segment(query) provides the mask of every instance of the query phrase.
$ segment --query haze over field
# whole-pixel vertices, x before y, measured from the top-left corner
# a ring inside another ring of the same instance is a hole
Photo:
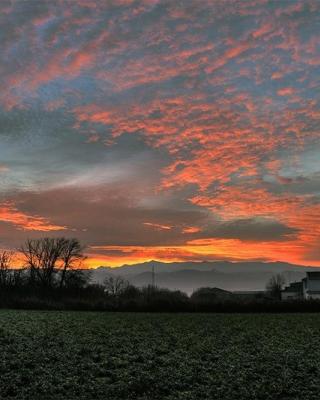
[[[78,237],[87,246],[87,266],[92,267],[143,262],[154,259],[166,262],[216,260],[284,261],[296,264],[320,266],[320,89],[320,2],[316,0],[280,1],[256,0],[187,0],[178,2],[166,0],[114,0],[40,1],[1,0],[0,5],[0,245],[1,249],[14,249],[27,239],[48,236]]]
[[[317,270],[316,268],[299,266],[287,263],[275,262],[268,263],[258,262],[239,262],[233,263],[225,261],[205,262],[187,262],[165,263],[153,261],[131,265],[125,265],[118,268],[104,267],[102,266],[91,272],[91,282],[103,283],[106,277],[114,275],[119,276],[127,280],[132,284],[139,287],[147,286],[153,283],[153,278],[157,287],[184,291],[190,295],[195,290],[202,287],[216,287],[232,291],[260,291],[265,290],[267,283],[271,277],[281,273],[287,284],[291,282],[298,281],[305,277],[307,271]]]

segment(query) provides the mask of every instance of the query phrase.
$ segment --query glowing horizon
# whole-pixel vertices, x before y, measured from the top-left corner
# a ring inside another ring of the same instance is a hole
[[[276,2],[269,0],[182,1],[178,3],[164,0],[117,0],[106,2],[96,0],[23,2],[5,0],[0,3],[1,60],[0,65],[0,228],[2,249],[15,249],[28,238],[51,236],[77,237],[87,246],[88,266],[131,264],[156,259],[161,261],[244,260],[281,261],[304,265],[320,266],[320,84],[320,2],[313,0],[293,0],[289,2]]]

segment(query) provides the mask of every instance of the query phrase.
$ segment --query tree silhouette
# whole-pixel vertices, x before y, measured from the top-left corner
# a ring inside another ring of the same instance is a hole
[[[58,238],[47,238],[28,240],[26,242],[20,249],[26,261],[26,266],[30,273],[30,280],[35,283],[40,284],[40,286],[50,288],[57,285],[57,279],[60,289],[65,284],[67,272],[72,268],[80,267],[82,262],[85,258],[82,253],[83,249],[78,239],[69,239],[62,237]],[[58,278],[55,276],[59,272]]]
[[[12,256],[13,256],[12,252],[4,251],[0,253],[0,286],[3,287],[7,287],[11,285],[12,281],[12,271],[10,267],[11,267]]]
[[[106,277],[103,283],[105,288],[105,292],[110,295],[115,297],[120,295],[122,293],[128,288],[129,284],[129,282],[120,276],[115,276],[111,275],[107,277]]]
[[[60,288],[64,286],[66,282],[66,276],[68,271],[76,266],[78,269],[81,265],[81,264],[85,258],[83,254],[84,247],[80,243],[78,239],[72,238],[74,239],[65,239],[64,244],[62,249],[61,258],[63,263],[59,286]],[[72,277],[75,278],[75,274],[72,274]],[[70,278],[69,281],[70,283]]]
[[[285,279],[283,275],[284,274],[276,274],[270,278],[266,286],[267,291],[274,297],[278,299],[281,299],[281,292],[285,283]]]

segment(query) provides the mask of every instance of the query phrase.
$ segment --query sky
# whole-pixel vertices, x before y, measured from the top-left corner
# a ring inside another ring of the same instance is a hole
[[[116,266],[155,259],[164,261],[243,260],[281,261],[320,266],[320,0],[247,0],[117,0],[113,1],[91,0],[0,0],[0,249],[15,249],[28,238],[51,236],[77,237],[86,245],[87,265],[91,267],[102,265]]]

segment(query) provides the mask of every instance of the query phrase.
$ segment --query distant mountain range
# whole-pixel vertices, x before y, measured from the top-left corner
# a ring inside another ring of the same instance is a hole
[[[229,262],[225,261],[207,262],[181,262],[165,263],[157,261],[152,261],[143,263],[130,265],[125,265],[115,268],[102,266],[92,271],[92,281],[101,283],[109,275],[120,275],[136,286],[143,286],[152,283],[152,268],[154,266],[156,286],[172,289],[178,289],[190,294],[197,288],[206,286],[213,287],[218,287],[227,290],[239,291],[242,290],[263,290],[271,276],[278,273],[283,273],[287,282],[293,282],[302,279],[305,275],[307,271],[318,270],[317,267],[312,267],[296,265],[283,262]]]

